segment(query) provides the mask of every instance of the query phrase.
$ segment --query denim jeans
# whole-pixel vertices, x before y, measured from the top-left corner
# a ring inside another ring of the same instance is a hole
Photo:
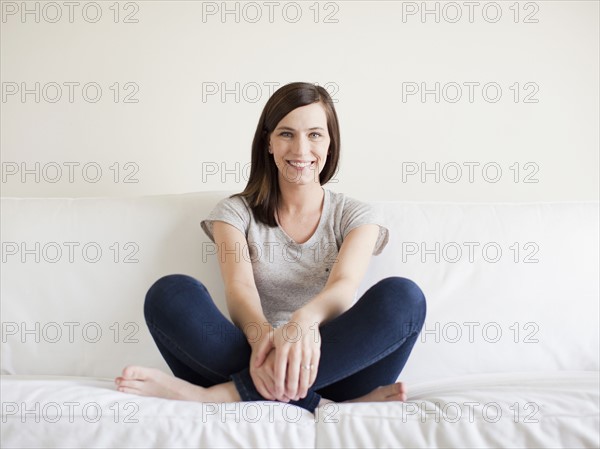
[[[370,392],[379,386],[394,383],[404,367],[424,323],[426,312],[425,298],[420,288],[411,280],[400,277],[388,277],[378,282],[365,292],[352,307],[340,315],[322,324],[319,328],[321,339],[321,353],[316,380],[305,397],[290,403],[313,412],[322,397],[338,402],[356,398]],[[249,371],[251,348],[244,333],[218,310],[205,286],[197,280],[186,275],[168,275],[155,282],[146,295],[144,310],[146,322],[159,350],[175,376],[197,385],[207,387],[233,380],[242,400],[247,401],[267,400],[256,390]]]

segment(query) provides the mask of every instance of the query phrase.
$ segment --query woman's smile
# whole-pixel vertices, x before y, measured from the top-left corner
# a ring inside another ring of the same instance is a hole
[[[302,170],[310,166],[313,167],[316,161],[312,161],[292,160],[286,160],[286,163],[292,167],[297,168],[295,169]]]

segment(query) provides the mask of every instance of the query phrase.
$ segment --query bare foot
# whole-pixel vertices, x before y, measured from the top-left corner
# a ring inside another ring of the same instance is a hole
[[[366,395],[351,400],[343,401],[347,403],[358,402],[379,402],[402,401],[406,401],[407,397],[405,385],[401,382],[397,382],[397,383],[381,386],[375,389]]]
[[[241,400],[236,388],[232,381],[206,388],[192,384],[186,381],[165,373],[157,369],[137,366],[129,366],[123,369],[122,376],[115,378],[115,383],[118,391],[126,393],[170,399],[203,402],[237,402]]]

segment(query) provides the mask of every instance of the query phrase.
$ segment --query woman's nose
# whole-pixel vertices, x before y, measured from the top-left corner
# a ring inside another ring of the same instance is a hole
[[[309,154],[310,150],[310,142],[307,138],[303,137],[300,137],[296,140],[294,149],[296,154],[300,155],[304,155]]]

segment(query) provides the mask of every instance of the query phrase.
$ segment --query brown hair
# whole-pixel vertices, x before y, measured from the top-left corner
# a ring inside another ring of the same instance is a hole
[[[267,102],[259,120],[252,145],[251,166],[249,180],[243,192],[231,196],[242,196],[247,200],[256,220],[272,227],[276,226],[275,213],[279,198],[279,189],[278,170],[273,158],[268,151],[269,138],[271,133],[288,113],[297,108],[319,102],[323,106],[327,119],[327,124],[330,141],[327,160],[319,176],[320,185],[326,184],[337,172],[340,153],[340,137],[338,120],[331,97],[323,87],[303,82],[295,82],[283,86],[273,93]]]

